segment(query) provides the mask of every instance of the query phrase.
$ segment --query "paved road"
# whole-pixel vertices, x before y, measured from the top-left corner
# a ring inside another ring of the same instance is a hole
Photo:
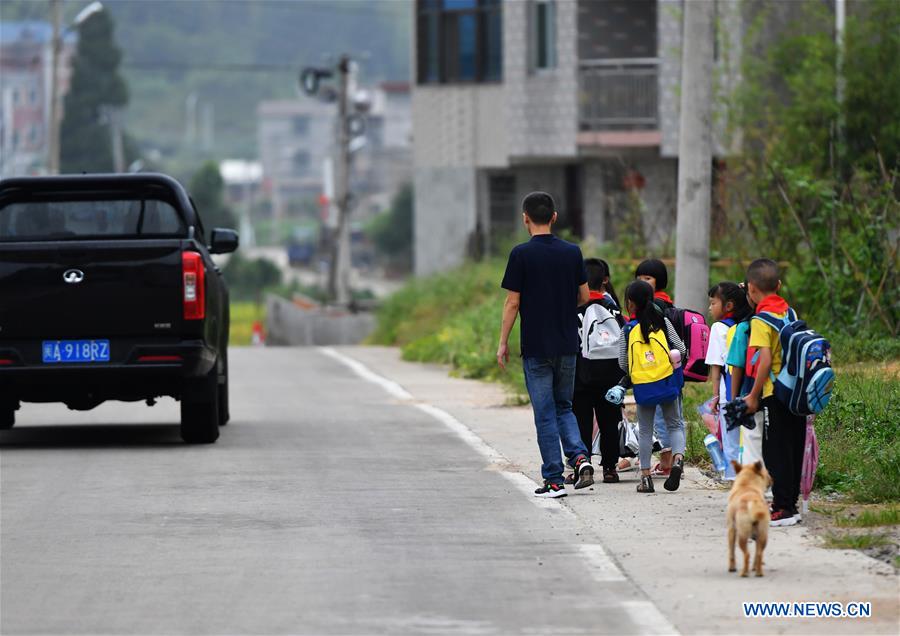
[[[542,507],[444,423],[353,374],[346,366],[314,349],[239,349],[231,351],[233,419],[215,446],[187,447],[178,440],[176,404],[167,400],[157,406],[107,404],[92,412],[76,413],[54,405],[25,405],[15,429],[0,432],[0,632],[5,633],[100,633],[513,634],[660,633],[653,606],[603,556],[601,546],[567,509],[553,501]]]

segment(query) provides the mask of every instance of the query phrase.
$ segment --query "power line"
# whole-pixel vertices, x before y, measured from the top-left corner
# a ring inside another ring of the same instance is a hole
[[[222,64],[163,62],[130,61],[126,59],[122,63],[122,67],[129,70],[148,71],[183,71],[204,70],[220,72],[258,73],[284,72],[297,73],[300,69],[300,65],[283,65],[252,63],[226,63]]]

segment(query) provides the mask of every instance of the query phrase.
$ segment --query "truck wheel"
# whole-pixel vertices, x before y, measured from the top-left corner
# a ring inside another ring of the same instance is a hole
[[[213,369],[207,377],[199,381],[198,385],[188,386],[181,400],[181,436],[185,442],[193,444],[203,444],[215,442],[219,436],[218,395],[217,371]]]
[[[13,428],[15,422],[15,415],[16,407],[11,405],[0,404],[0,430]]]

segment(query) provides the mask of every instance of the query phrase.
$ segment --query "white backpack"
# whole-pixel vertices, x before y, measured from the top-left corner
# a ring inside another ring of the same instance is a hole
[[[591,360],[610,359],[617,359],[619,350],[618,344],[621,333],[621,328],[616,316],[600,303],[595,303],[588,306],[583,314],[579,315],[582,325],[580,332],[583,358]]]

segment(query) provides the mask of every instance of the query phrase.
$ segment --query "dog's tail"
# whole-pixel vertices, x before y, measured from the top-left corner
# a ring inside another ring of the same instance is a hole
[[[748,511],[753,523],[761,521],[765,518],[768,512],[767,505],[764,500],[755,499],[748,502]]]

